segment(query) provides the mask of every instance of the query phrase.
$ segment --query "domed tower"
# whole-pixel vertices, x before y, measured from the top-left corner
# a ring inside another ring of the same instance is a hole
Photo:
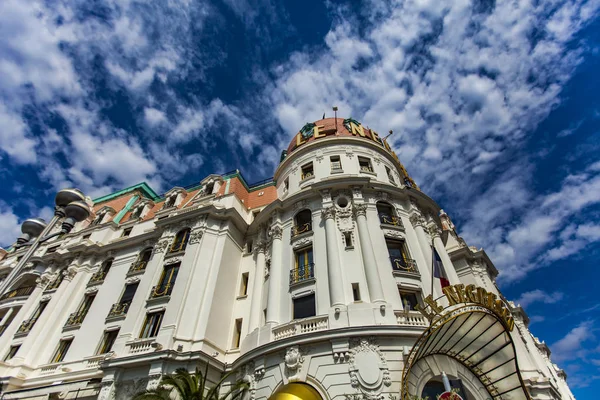
[[[437,203],[421,192],[387,142],[376,132],[351,119],[329,118],[306,124],[294,137],[274,174],[278,199],[262,210],[250,227],[248,234],[254,237],[256,277],[251,291],[247,334],[240,345],[240,357],[232,365],[242,371],[245,379],[252,384],[252,398],[277,398],[292,395],[302,398],[391,399],[398,395],[434,396],[446,390],[458,390],[465,399],[486,399],[495,395],[508,399],[525,398],[524,383],[514,358],[515,352],[529,352],[518,340],[517,349],[504,353],[503,348],[515,349],[510,330],[510,313],[494,282],[497,272],[483,251],[469,248],[456,234],[448,216]],[[448,326],[449,316],[464,301],[465,307],[480,307],[481,315],[461,314],[461,325]],[[463,359],[477,351],[480,353],[471,359],[492,370],[488,374]],[[444,294],[465,297],[450,305]],[[526,359],[523,364],[534,370],[535,361]],[[469,299],[464,290],[478,294]]]

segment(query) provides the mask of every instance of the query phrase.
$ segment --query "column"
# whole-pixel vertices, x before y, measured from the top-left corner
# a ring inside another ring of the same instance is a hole
[[[336,306],[345,305],[344,298],[342,272],[338,249],[338,241],[337,228],[334,220],[335,214],[335,208],[331,206],[322,210],[322,217],[325,221],[325,222],[327,257],[327,263],[328,279],[330,296],[331,306]]]
[[[366,217],[367,205],[363,203],[364,204],[355,204],[354,207],[358,229],[359,240],[360,244],[367,284],[371,301],[373,303],[385,302],[384,298],[383,289],[381,282],[377,264],[371,240]]]
[[[15,317],[0,338],[0,354],[5,354],[8,350],[8,346],[12,343],[13,337],[22,322],[27,318],[38,303],[40,299],[43,289],[48,282],[48,277],[38,278],[36,286],[25,303],[17,313]]]
[[[283,233],[282,228],[278,226],[271,227],[270,234],[272,239],[271,254],[271,265],[269,279],[269,291],[267,301],[267,323],[278,324],[279,322],[281,298],[280,297],[281,290],[280,285],[282,278],[282,271],[283,267],[282,262],[282,237]]]
[[[261,240],[256,243],[254,250],[256,257],[256,265],[254,277],[249,320],[249,333],[260,327],[260,317],[262,300],[262,296],[264,277],[264,272],[266,265],[265,253],[266,249],[266,243]]]
[[[442,261],[443,266],[446,273],[449,281],[451,285],[459,284],[460,280],[455,270],[454,266],[447,253],[444,245],[442,241],[440,236],[441,232],[440,228],[436,225],[430,225],[429,230],[430,235],[433,237],[433,242],[434,246]]]
[[[13,307],[12,307],[8,309],[8,310],[0,322],[0,326],[4,326],[6,322],[12,314],[14,309]]]
[[[423,257],[426,261],[425,268],[420,268],[420,273],[423,279],[423,289],[426,294],[431,294],[435,298],[442,296],[441,284],[433,282],[432,286],[432,280],[434,280],[433,273],[432,243],[424,229],[425,224],[425,220],[420,213],[413,213],[410,217],[410,221],[415,230]],[[433,293],[430,292],[433,285]]]

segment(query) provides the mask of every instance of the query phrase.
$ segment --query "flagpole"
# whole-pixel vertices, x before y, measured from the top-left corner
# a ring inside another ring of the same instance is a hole
[[[435,267],[434,240],[433,236],[432,235],[431,246],[431,254],[432,252],[431,259],[431,264],[432,268],[431,273],[432,271],[431,278],[431,295],[433,298],[433,293],[435,274],[435,270],[434,272]]]

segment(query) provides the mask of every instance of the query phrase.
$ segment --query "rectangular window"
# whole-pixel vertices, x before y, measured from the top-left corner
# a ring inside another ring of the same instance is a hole
[[[312,247],[306,247],[295,252],[295,267],[291,274],[290,283],[294,283],[303,281],[314,277],[313,251]]]
[[[155,294],[158,296],[170,295],[174,286],[180,265],[180,263],[176,263],[164,267],[164,269],[158,285],[156,286],[155,290]]]
[[[164,310],[159,312],[156,312],[147,314],[139,337],[142,338],[149,338],[157,336],[159,330],[161,325],[164,314]]]
[[[50,361],[50,363],[55,363],[62,362],[64,359],[72,343],[73,339],[71,338],[69,339],[60,340],[59,345],[54,355]]]
[[[85,296],[83,301],[79,307],[77,312],[83,314],[83,316],[85,316],[91,307],[92,304],[95,298],[95,294],[91,294]]]
[[[114,330],[104,332],[100,345],[96,354],[98,355],[103,354],[109,353],[111,351],[119,332],[119,328]]]
[[[315,316],[316,312],[315,295],[311,293],[311,295],[301,297],[293,299],[293,319],[300,319]]]
[[[15,356],[19,349],[21,345],[17,345],[15,346],[11,346],[8,353],[7,354],[4,359],[4,361],[7,361],[11,359]]]
[[[262,320],[262,324],[260,325],[265,325],[267,320],[267,311],[266,307],[263,311]]]
[[[129,228],[127,228],[123,230],[122,237],[128,237],[131,233],[133,228],[131,227]]]
[[[123,293],[119,302],[119,303],[123,304],[126,303],[130,303],[133,299],[138,287],[139,283],[132,283],[134,284],[129,284],[125,286],[125,289]]]
[[[416,306],[419,304],[417,296],[417,294],[413,292],[406,292],[400,291],[400,296],[402,301],[403,309],[406,310],[416,310]]]
[[[353,248],[352,240],[352,236],[351,232],[344,232],[344,236],[345,244],[346,249]]]
[[[341,159],[340,161],[340,156],[331,156],[330,159],[331,171],[334,172],[338,172],[342,170]]]
[[[373,172],[373,168],[372,167],[370,158],[358,157],[360,171],[365,172]]]
[[[405,243],[402,241],[396,241],[388,240],[386,242],[393,270],[413,272],[417,272],[413,260],[409,256],[406,247]]]
[[[236,319],[235,322],[234,333],[233,337],[232,346],[234,348],[239,348],[241,335],[242,323],[242,319]]]
[[[395,185],[396,183],[392,173],[390,169],[391,168],[385,167],[388,178],[390,182],[391,183]]]
[[[352,283],[352,287],[353,299],[355,302],[361,300],[360,292],[359,283]]]
[[[302,171],[302,174],[301,179],[304,180],[314,176],[314,174],[313,163],[311,162],[301,167]]]
[[[247,294],[248,283],[249,275],[248,273],[243,273],[241,278],[241,282],[240,287],[239,296],[246,296]]]

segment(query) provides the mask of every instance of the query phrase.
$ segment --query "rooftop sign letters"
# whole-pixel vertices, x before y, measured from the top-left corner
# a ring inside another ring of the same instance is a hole
[[[496,294],[489,292],[482,288],[471,284],[465,287],[462,283],[455,285],[449,286],[442,288],[445,296],[435,301],[431,294],[424,300],[427,305],[425,307],[417,306],[417,309],[427,318],[431,321],[448,313],[447,310],[456,305],[460,305],[468,303],[474,303],[483,307],[491,311],[504,322],[509,331],[512,331],[514,327],[514,320],[511,313],[502,300],[497,298]],[[439,304],[438,301],[443,299],[444,297],[449,305],[445,307]]]

